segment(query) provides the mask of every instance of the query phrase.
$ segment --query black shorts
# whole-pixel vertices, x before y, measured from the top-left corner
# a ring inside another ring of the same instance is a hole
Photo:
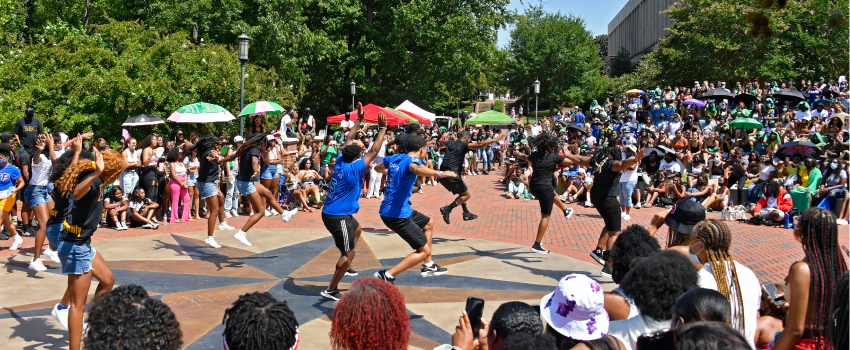
[[[541,212],[541,214],[546,215],[551,215],[554,202],[554,190],[549,184],[541,185],[530,184],[529,188],[529,192],[538,200]]]
[[[591,202],[603,219],[605,224],[605,229],[610,232],[616,232],[621,231],[621,216],[619,201],[617,196],[606,196],[600,199],[593,195],[591,195]]]
[[[328,215],[323,212],[321,215],[324,225],[332,235],[334,239],[336,247],[340,250],[341,253],[345,253],[354,249],[356,241],[356,231],[360,225],[352,215]]]
[[[441,185],[453,194],[457,195],[458,194],[463,193],[468,191],[467,187],[462,179],[458,177],[440,177],[439,181]]]
[[[386,226],[396,233],[410,245],[410,247],[416,250],[427,244],[427,238],[424,233],[423,229],[432,219],[414,210],[408,218],[395,218],[380,216]]]

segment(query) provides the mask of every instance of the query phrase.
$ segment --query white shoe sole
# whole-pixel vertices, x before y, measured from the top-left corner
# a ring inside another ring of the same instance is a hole
[[[604,266],[605,262],[602,258],[602,257],[595,254],[591,252],[590,254],[593,259],[598,263]]]
[[[212,248],[221,248],[221,246],[219,244],[215,243],[215,244],[205,241],[205,244]]]
[[[335,300],[333,301],[338,301],[341,299],[334,296],[329,293],[327,293],[324,291],[323,291],[319,294],[322,296],[328,299]]]
[[[447,273],[449,271],[434,272],[436,271],[429,271],[427,272],[421,272],[421,277],[430,277],[443,275]]]
[[[532,247],[531,250],[536,253],[543,254],[545,254],[544,255],[549,253],[549,251],[544,249],[545,250],[540,250]]]

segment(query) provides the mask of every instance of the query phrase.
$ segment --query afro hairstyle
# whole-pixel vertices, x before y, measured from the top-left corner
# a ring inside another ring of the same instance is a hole
[[[512,301],[500,305],[494,313],[490,325],[490,330],[496,332],[496,335],[504,340],[516,333],[527,333],[533,335],[539,335],[543,333],[544,328],[538,311],[526,303],[517,301]]]
[[[649,234],[645,227],[634,224],[627,227],[619,235],[612,248],[610,257],[612,261],[611,266],[613,281],[619,284],[625,275],[630,271],[632,263],[637,259],[649,256],[661,250],[660,246],[657,240]]]
[[[642,258],[632,263],[631,269],[625,276],[620,286],[624,292],[632,298],[641,314],[657,321],[670,320],[676,303],[680,296],[691,289],[698,288],[698,271],[688,258],[675,251],[666,250],[658,252],[648,257]]]
[[[353,162],[359,158],[362,151],[362,148],[358,145],[354,144],[350,144],[342,149],[342,162],[349,163]]]
[[[84,349],[172,349],[176,350],[182,348],[182,332],[178,321],[169,306],[159,300],[150,298],[145,289],[137,285],[131,284],[118,287],[95,298],[88,316],[88,330],[84,335]]]

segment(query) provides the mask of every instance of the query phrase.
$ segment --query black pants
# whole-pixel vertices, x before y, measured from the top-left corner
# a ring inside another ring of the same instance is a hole
[[[735,174],[730,174],[729,179],[727,182],[727,186],[731,188],[733,184],[737,183],[738,191],[733,195],[736,196],[736,203],[739,205],[744,205],[746,201],[746,190],[745,186],[746,186],[747,175],[745,174],[739,176],[733,175]]]

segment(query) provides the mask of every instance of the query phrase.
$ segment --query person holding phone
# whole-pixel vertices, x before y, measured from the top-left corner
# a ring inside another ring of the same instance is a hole
[[[767,349],[769,343],[773,342],[776,338],[776,334],[783,331],[789,304],[784,299],[785,285],[781,283],[771,282],[766,282],[762,284],[762,294],[760,310],[760,316],[757,321],[755,340],[756,349]]]

